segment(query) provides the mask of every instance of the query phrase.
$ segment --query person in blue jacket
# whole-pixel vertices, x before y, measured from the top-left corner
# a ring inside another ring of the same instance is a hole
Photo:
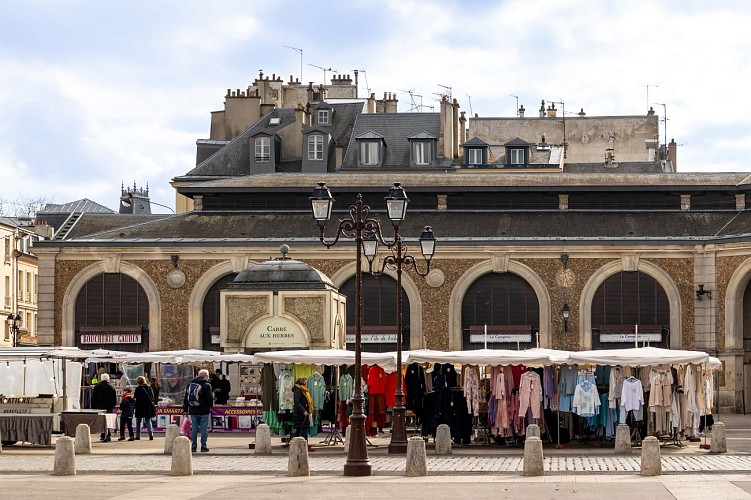
[[[118,441],[121,441],[125,440],[125,428],[128,427],[129,441],[134,441],[134,435],[132,421],[134,415],[136,403],[131,387],[125,387],[123,393],[122,399],[120,403],[120,436]]]

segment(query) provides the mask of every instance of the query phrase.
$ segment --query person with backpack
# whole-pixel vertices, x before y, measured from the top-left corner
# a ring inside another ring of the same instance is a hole
[[[208,452],[207,442],[208,432],[209,415],[214,402],[213,392],[209,381],[209,373],[207,369],[202,369],[198,372],[198,376],[191,381],[185,391],[183,402],[183,411],[190,415],[192,430],[192,452],[196,452],[197,446],[197,434],[200,428],[201,436],[201,452]]]
[[[115,388],[109,382],[110,378],[108,373],[102,373],[98,382],[92,391],[91,402],[91,408],[95,409],[103,410],[111,414],[113,410],[117,405],[117,396]],[[101,434],[100,442],[111,442],[111,432],[109,428]]]

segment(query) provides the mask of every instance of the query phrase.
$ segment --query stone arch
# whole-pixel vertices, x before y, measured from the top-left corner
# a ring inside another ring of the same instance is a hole
[[[632,270],[645,273],[657,281],[666,293],[670,308],[670,349],[680,349],[682,345],[682,303],[679,289],[671,277],[660,267],[648,261],[639,259],[636,269],[625,269],[623,261],[619,259],[604,265],[594,272],[582,289],[579,306],[580,315],[579,334],[579,349],[584,350],[592,349],[592,323],[591,312],[594,295],[606,279],[619,272]]]
[[[203,303],[209,290],[219,279],[229,274],[240,272],[253,263],[247,262],[238,263],[236,259],[222,262],[208,269],[196,282],[190,294],[188,305],[188,348],[197,349],[202,349],[202,333],[203,311]]]
[[[733,273],[728,283],[725,296],[725,349],[743,349],[743,300],[746,289],[751,278],[751,257],[740,264]]]
[[[503,270],[499,270],[493,260],[484,261],[472,267],[459,278],[451,293],[449,309],[449,350],[462,350],[461,312],[462,302],[467,292],[473,283],[483,275],[495,272],[509,272],[517,275],[524,279],[533,289],[537,297],[539,305],[539,323],[540,347],[552,348],[551,298],[547,288],[538,274],[526,265],[509,259]]]
[[[78,295],[85,284],[96,276],[105,273],[105,263],[101,261],[89,265],[74,276],[64,293],[62,305],[62,346],[75,346],[75,306]],[[140,268],[127,262],[120,262],[117,271],[134,279],[143,288],[149,302],[149,350],[161,350],[161,303],[159,293],[156,285],[148,274]]]
[[[422,299],[417,286],[412,278],[407,273],[402,272],[402,287],[406,294],[409,301],[410,317],[408,323],[410,329],[410,349],[419,349],[424,348],[424,341],[422,325]],[[334,273],[330,278],[332,282],[338,289],[342,287],[346,281],[354,277],[357,263],[353,262],[344,266]],[[396,280],[396,272],[387,269],[384,273]],[[403,317],[403,323],[406,323]]]

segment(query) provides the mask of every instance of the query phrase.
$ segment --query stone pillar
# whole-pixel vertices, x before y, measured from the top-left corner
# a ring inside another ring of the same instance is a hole
[[[631,454],[632,452],[630,432],[628,425],[624,424],[619,424],[616,429],[615,444],[615,454]]]
[[[167,426],[165,434],[164,454],[172,454],[173,450],[174,440],[180,435],[178,426],[174,424]]]
[[[76,455],[77,454],[90,454],[92,451],[90,428],[88,424],[79,424],[76,428],[75,440],[74,445]]]
[[[191,442],[189,438],[185,436],[178,436],[173,440],[172,449],[171,475],[176,476],[192,476],[193,472]]]
[[[288,465],[288,475],[293,477],[306,476],[310,476],[309,462],[308,457],[308,443],[303,437],[293,437],[290,442]]]
[[[725,424],[721,422],[719,422],[712,425],[711,438],[710,453],[726,453],[727,451],[726,431]]]
[[[661,475],[661,455],[659,442],[657,438],[653,436],[648,436],[642,441],[641,462],[641,476],[654,476]]]
[[[445,424],[440,424],[437,428],[435,442],[435,455],[447,455],[452,454],[451,432],[449,426]]]
[[[523,476],[543,476],[544,472],[543,451],[541,438],[537,437],[526,437],[524,446],[523,467]]]
[[[406,467],[405,472],[407,477],[414,477],[427,476],[428,474],[425,442],[422,437],[414,436],[408,439],[406,458]]]
[[[535,437],[540,438],[541,434],[539,426],[536,424],[529,424],[526,430],[525,440],[531,437]]]
[[[271,438],[270,431],[270,427],[265,423],[257,426],[256,430],[255,449],[255,455],[268,455],[272,454]]]
[[[75,455],[74,446],[74,438],[63,436],[57,439],[55,450],[53,475],[58,476],[76,475]]]

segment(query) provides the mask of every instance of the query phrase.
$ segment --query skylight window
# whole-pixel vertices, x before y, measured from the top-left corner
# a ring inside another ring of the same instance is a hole
[[[280,118],[278,117],[272,117],[271,119],[270,117],[269,125],[271,126],[275,126],[280,124]]]

